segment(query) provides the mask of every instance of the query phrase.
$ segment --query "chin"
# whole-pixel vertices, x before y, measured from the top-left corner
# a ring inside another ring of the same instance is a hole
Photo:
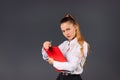
[[[75,37],[71,38],[68,40],[73,40]]]
[[[68,38],[66,38],[70,41],[72,39]]]
[[[68,39],[68,37],[66,38],[70,41],[74,39],[75,38],[69,37]]]

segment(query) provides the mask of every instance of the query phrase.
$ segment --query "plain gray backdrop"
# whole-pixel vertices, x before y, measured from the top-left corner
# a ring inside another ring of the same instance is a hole
[[[82,75],[83,80],[120,80],[120,58],[119,60],[120,54],[120,42],[119,44],[120,38],[120,31],[119,33],[120,27],[120,1],[118,0],[1,0],[0,3],[0,80],[56,80],[57,74],[59,74],[55,71],[53,67],[43,60],[42,57],[41,53],[42,43],[46,40],[52,40],[52,44],[54,45],[58,45],[63,41],[65,40],[60,30],[59,23],[62,17],[63,18],[66,13],[71,13],[78,21],[79,22],[81,31],[86,41],[90,43],[91,49],[90,53],[87,58],[87,62]]]

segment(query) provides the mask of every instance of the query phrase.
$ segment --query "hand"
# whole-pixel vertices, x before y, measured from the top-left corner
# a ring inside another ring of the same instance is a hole
[[[54,61],[54,59],[49,57],[48,56],[48,60],[47,60],[49,64],[51,64],[52,65]]]
[[[43,43],[43,47],[47,50],[51,47],[51,42],[50,41],[46,41]]]

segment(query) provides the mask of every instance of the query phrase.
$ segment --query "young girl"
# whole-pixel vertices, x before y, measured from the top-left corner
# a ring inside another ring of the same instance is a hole
[[[58,68],[56,69],[62,70],[59,74],[56,80],[82,80],[80,74],[82,74],[83,70],[84,63],[85,63],[88,52],[89,44],[86,42],[81,34],[79,27],[79,25],[75,18],[69,14],[68,14],[63,18],[61,19],[60,24],[60,28],[65,38],[67,38],[67,40],[62,43],[58,46],[61,51],[66,58],[67,60],[67,62],[62,62],[56,61],[52,58],[48,57],[46,53],[43,48],[47,49],[48,51],[51,46],[51,42],[47,41],[46,40],[43,44],[42,52],[43,58],[45,61],[47,58],[48,63],[52,65],[54,66],[52,67]]]

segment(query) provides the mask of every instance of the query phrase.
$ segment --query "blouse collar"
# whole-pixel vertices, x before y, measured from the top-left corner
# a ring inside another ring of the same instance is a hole
[[[70,45],[72,44],[76,44],[77,42],[77,38],[72,39],[74,40],[69,41]]]
[[[77,38],[72,39],[74,40],[69,41],[69,44],[70,46],[74,45],[79,44],[77,40]],[[80,47],[81,49],[81,45],[79,45]]]

